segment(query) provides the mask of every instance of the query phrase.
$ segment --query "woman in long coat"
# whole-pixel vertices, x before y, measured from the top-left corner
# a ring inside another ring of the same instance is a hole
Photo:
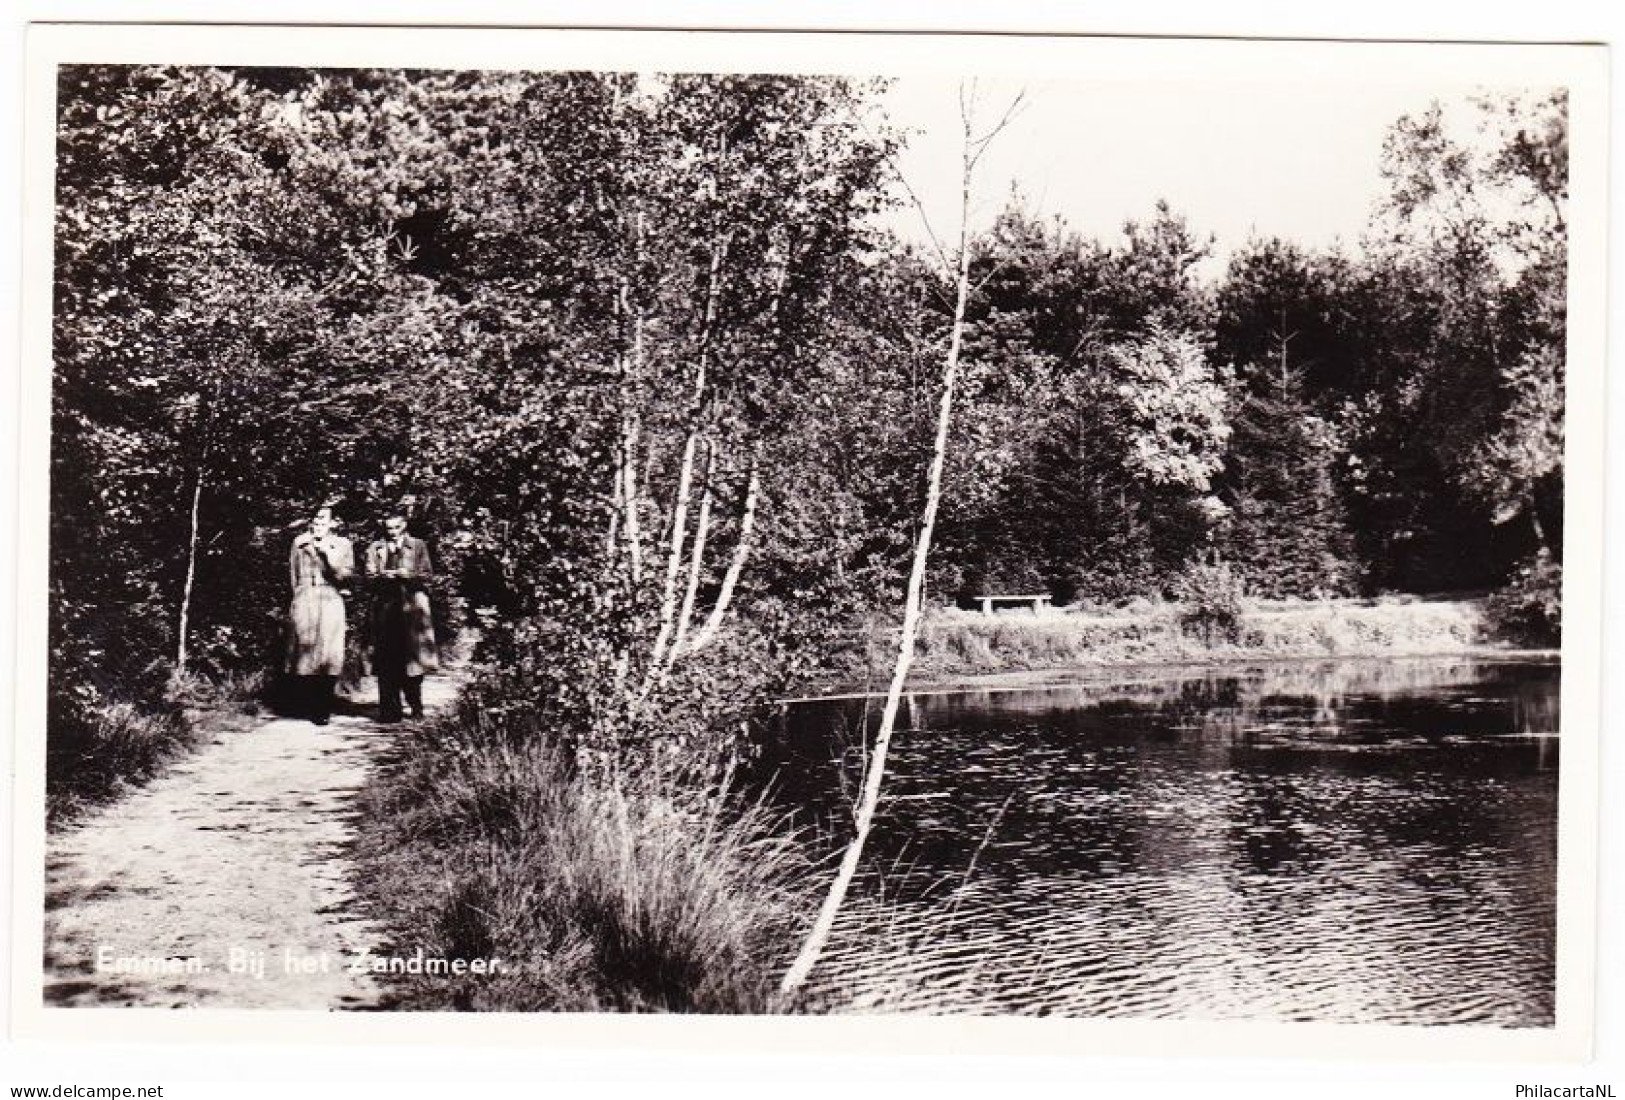
[[[335,684],[344,671],[346,616],[342,587],[354,573],[354,552],[349,540],[334,533],[331,508],[323,507],[316,511],[308,531],[295,538],[290,551],[289,567],[292,590],[285,671],[296,680],[304,707],[313,722],[325,726],[332,714]]]

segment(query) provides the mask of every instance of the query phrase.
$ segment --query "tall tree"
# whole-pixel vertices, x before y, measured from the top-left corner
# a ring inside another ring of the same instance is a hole
[[[1419,378],[1423,429],[1442,469],[1465,500],[1496,526],[1524,516],[1536,547],[1551,553],[1554,542],[1542,521],[1543,504],[1561,481],[1561,408],[1566,254],[1567,100],[1561,91],[1539,96],[1484,97],[1474,103],[1469,121],[1457,122],[1439,105],[1395,124],[1384,150],[1384,173],[1391,187],[1378,226],[1387,232],[1385,257],[1416,269],[1435,299],[1428,371]]]
[[[1215,491],[1230,511],[1220,536],[1224,556],[1237,565],[1247,588],[1257,595],[1278,597],[1348,592],[1361,577],[1338,478],[1350,458],[1334,423],[1345,394],[1358,391],[1361,344],[1349,313],[1350,264],[1337,254],[1313,254],[1281,240],[1254,241],[1232,257],[1216,292],[1215,356],[1233,365],[1235,377],[1232,411],[1233,433]]]

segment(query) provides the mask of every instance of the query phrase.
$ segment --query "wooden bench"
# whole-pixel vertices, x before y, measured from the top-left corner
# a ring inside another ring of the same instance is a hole
[[[1047,594],[1017,595],[1001,595],[983,594],[970,597],[979,602],[983,615],[990,616],[994,615],[994,607],[996,603],[1017,604],[1027,604],[1031,606],[1035,614],[1039,613],[1048,608],[1052,597]]]

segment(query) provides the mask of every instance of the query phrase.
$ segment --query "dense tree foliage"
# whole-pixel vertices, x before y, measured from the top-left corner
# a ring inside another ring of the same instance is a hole
[[[124,696],[154,702],[179,666],[220,674],[275,666],[289,538],[315,505],[331,501],[363,540],[385,508],[405,503],[448,577],[437,607],[465,606],[520,704],[494,723],[545,722],[605,759],[668,753],[706,771],[725,766],[733,733],[754,702],[827,661],[864,617],[897,606],[929,458],[941,339],[953,315],[923,254],[879,229],[895,137],[874,119],[870,85],[836,78],[81,67],[61,71],[51,532],[53,722]],[[962,369],[930,587],[935,599],[990,588],[1102,599],[1177,592],[1195,570],[1221,568],[1256,596],[1486,588],[1560,575],[1567,149],[1563,99],[1485,99],[1464,130],[1441,108],[1397,122],[1381,155],[1390,189],[1359,255],[1255,239],[1205,279],[1211,244],[1163,203],[1112,241],[1091,241],[1015,198],[973,246]]]
[[[1174,593],[1193,562],[1227,560],[1248,592],[1263,596],[1484,590],[1525,575],[1534,556],[1561,561],[1563,358],[1566,244],[1566,115],[1561,96],[1489,98],[1427,112],[1397,121],[1380,156],[1388,188],[1360,254],[1309,250],[1279,239],[1255,239],[1233,254],[1217,280],[1196,277],[1209,246],[1163,203],[1116,241],[1089,241],[1013,202],[992,228],[970,349],[975,362],[945,532],[939,587],[1047,587],[1059,597]]]

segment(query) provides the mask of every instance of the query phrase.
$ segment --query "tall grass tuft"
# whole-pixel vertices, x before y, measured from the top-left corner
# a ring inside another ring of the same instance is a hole
[[[469,739],[469,724],[453,715],[404,743],[400,757],[367,789],[360,847],[368,892],[388,911],[396,951],[449,959],[500,958],[503,971],[491,977],[411,976],[396,987],[402,1002],[412,1007],[513,1011],[565,1010],[751,1013],[773,1010],[776,978],[805,921],[807,868],[802,849],[765,808],[643,783],[633,790],[574,774],[568,754],[550,739]]]
[[[47,821],[59,826],[155,777],[172,761],[192,751],[224,728],[243,725],[244,717],[260,714],[268,678],[262,673],[224,675],[212,678],[189,672],[170,675],[159,698],[145,706],[105,696],[92,687],[82,686],[78,691],[54,693],[49,701],[47,767]]]
[[[179,707],[148,712],[128,702],[93,699],[65,701],[53,699],[48,719],[46,806],[48,825],[61,825],[96,805],[107,802],[131,786],[150,780],[170,761],[195,748],[203,738],[196,725]]]
[[[176,672],[171,675],[166,686],[165,699],[172,705],[199,710],[230,709],[250,714],[259,713],[262,701],[271,687],[271,677],[263,670],[248,672],[230,672],[208,677],[193,671]]]

